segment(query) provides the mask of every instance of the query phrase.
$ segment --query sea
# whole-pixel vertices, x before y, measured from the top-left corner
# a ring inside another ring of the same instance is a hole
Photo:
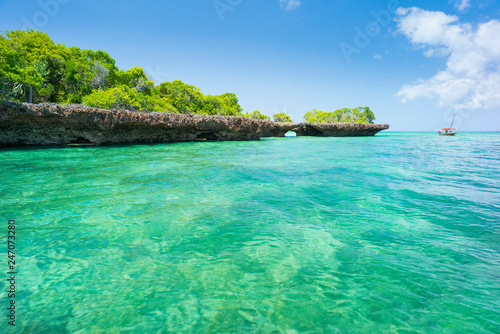
[[[88,147],[56,147],[6,148],[0,150],[0,212],[2,241],[0,289],[0,333],[426,333],[500,333],[500,132],[460,132],[454,137],[440,137],[434,132],[382,132],[372,137],[346,138],[292,137],[236,142],[202,142]],[[9,323],[14,300],[14,326]]]

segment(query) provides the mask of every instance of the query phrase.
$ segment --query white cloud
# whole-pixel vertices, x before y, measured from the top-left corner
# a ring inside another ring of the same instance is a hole
[[[281,8],[288,11],[293,10],[298,8],[301,4],[300,0],[279,0],[280,2]]]
[[[440,105],[460,109],[476,109],[500,106],[500,21],[494,20],[481,24],[476,27],[466,23],[460,23],[457,17],[448,15],[444,13],[427,11],[417,8],[401,8],[397,10],[398,20],[398,29],[403,34],[414,44],[420,47],[427,57],[447,57],[447,68],[428,79],[419,79],[416,83],[404,85],[398,94],[404,102],[420,97],[435,98],[439,100]]]
[[[468,8],[470,7],[470,0],[455,0],[455,8],[459,11],[463,11]]]
[[[373,59],[380,60],[382,60],[383,57],[381,56],[383,55],[377,54],[373,56]]]

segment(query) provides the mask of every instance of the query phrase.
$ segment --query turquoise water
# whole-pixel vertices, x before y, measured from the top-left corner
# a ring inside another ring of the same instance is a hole
[[[500,133],[463,133],[449,138],[430,133],[384,132],[370,138],[319,138],[309,137],[275,138],[251,142],[212,142],[79,148],[0,149],[1,201],[0,214],[5,235],[8,218],[17,220],[17,333],[481,333],[500,333]],[[7,307],[6,280],[0,280],[0,307]],[[4,315],[0,328],[7,328]]]

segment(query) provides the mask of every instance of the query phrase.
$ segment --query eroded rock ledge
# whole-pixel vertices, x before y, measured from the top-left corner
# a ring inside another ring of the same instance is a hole
[[[198,116],[151,112],[137,112],[125,110],[106,110],[79,105],[35,104],[5,102],[0,105],[0,146],[52,145],[85,144],[92,145],[137,143],[184,142],[201,139],[212,140],[257,140],[263,137],[282,137],[290,130],[296,131],[298,136],[372,136],[382,130],[389,128],[389,125],[369,125],[342,123],[322,124],[310,123],[278,123],[241,117],[213,116]]]

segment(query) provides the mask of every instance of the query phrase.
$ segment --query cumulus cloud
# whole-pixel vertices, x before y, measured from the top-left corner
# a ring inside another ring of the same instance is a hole
[[[460,23],[458,17],[439,12],[426,11],[418,8],[401,8],[397,10],[398,30],[407,37],[412,44],[419,46],[427,57],[443,57],[447,58],[446,69],[437,73],[431,78],[418,80],[414,83],[403,86],[398,95],[404,102],[420,97],[435,98],[439,100],[440,105],[460,109],[476,109],[500,106],[500,21],[494,20],[474,26],[467,23]]]
[[[280,2],[281,8],[288,11],[293,10],[299,7],[301,3],[300,0],[280,0]]]

